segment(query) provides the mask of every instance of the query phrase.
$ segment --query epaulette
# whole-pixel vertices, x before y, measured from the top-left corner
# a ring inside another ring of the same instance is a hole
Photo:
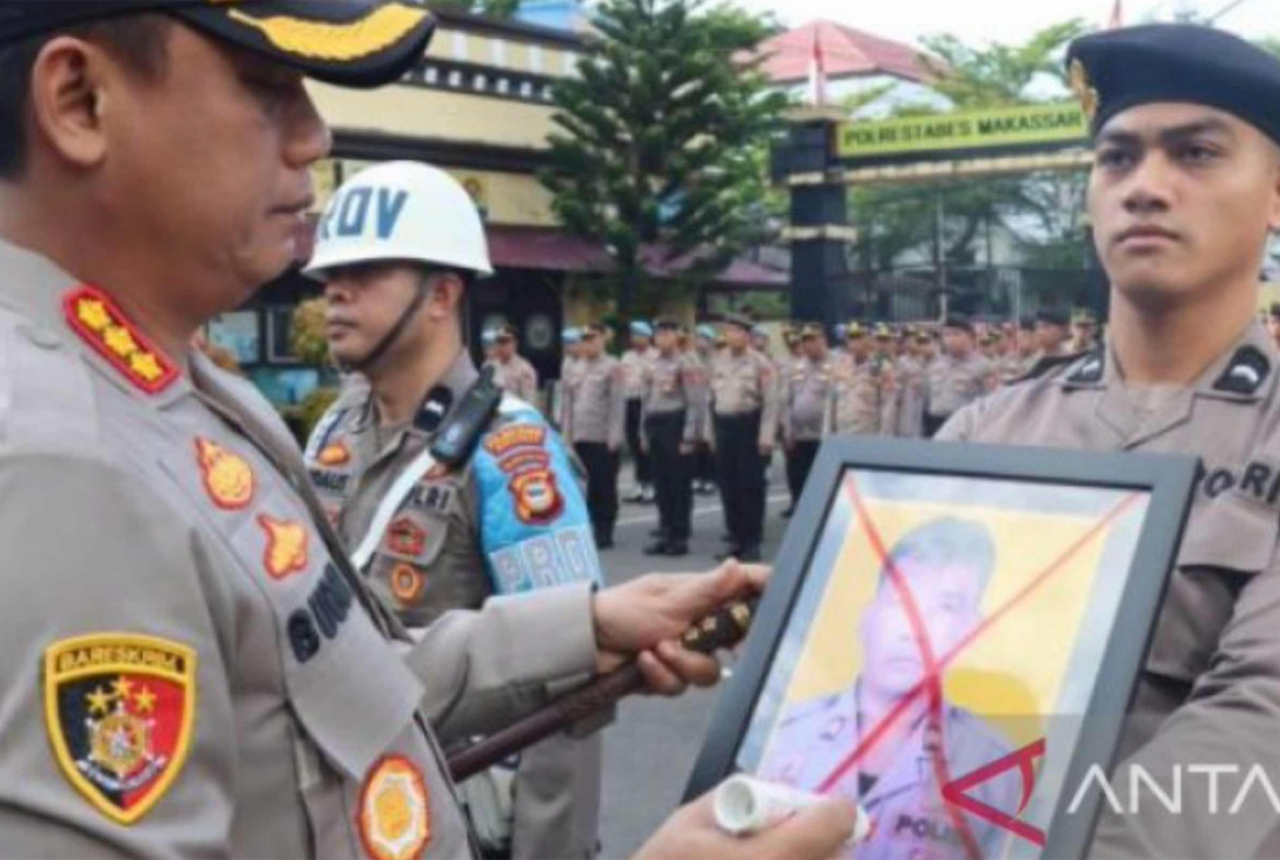
[[[1004,384],[1013,385],[1040,378],[1055,369],[1072,364],[1093,354],[1089,352],[1080,352],[1067,355],[1041,357],[1027,373]],[[1077,378],[1081,373],[1073,374],[1071,381],[1076,382],[1095,382],[1101,379],[1102,373],[1102,355],[1098,353],[1096,379],[1092,372],[1085,374],[1088,378]],[[1092,365],[1087,365],[1081,371],[1088,370]]]

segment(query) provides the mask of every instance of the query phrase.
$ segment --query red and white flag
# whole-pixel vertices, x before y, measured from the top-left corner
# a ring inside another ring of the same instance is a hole
[[[1111,29],[1117,29],[1123,27],[1123,23],[1122,0],[1115,0],[1108,26]]]
[[[813,54],[811,58],[809,73],[809,94],[811,103],[815,106],[823,106],[826,101],[826,73],[824,59],[818,33],[815,29],[813,48]]]

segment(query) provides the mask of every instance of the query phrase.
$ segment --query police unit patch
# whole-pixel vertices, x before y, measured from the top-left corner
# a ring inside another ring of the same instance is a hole
[[[431,836],[429,798],[425,781],[419,769],[407,758],[392,755],[382,758],[372,767],[362,787],[357,814],[358,831],[365,849],[374,860],[411,860],[420,856]]]
[[[258,516],[258,522],[266,534],[267,540],[264,555],[264,565],[267,572],[273,579],[280,580],[292,574],[305,570],[308,560],[308,532],[301,522],[277,520],[265,514]]]
[[[423,552],[427,535],[425,529],[405,515],[393,521],[386,534],[386,546],[389,551],[398,555],[411,556],[418,556]]]
[[[317,464],[328,467],[335,467],[348,464],[351,458],[350,451],[345,442],[340,440],[324,447],[316,457]]]
[[[131,322],[107,294],[94,287],[82,286],[66,294],[63,300],[64,317],[72,329],[96,352],[110,363],[134,386],[149,394],[158,394],[179,377],[178,367]]]
[[[564,501],[558,488],[554,473],[548,469],[538,469],[514,475],[509,485],[510,491],[516,503],[516,514],[519,520],[528,525],[546,525],[558,518],[564,509]]]
[[[75,789],[108,818],[128,826],[143,817],[170,788],[184,764],[191,739],[196,703],[196,652],[181,643],[153,637],[121,633],[103,633],[56,641],[46,649],[44,671],[46,725],[57,764]]]
[[[252,500],[255,490],[255,475],[247,460],[224,447],[206,439],[198,437],[195,441],[196,457],[206,491],[216,505],[225,510],[239,510],[247,506]]]
[[[399,563],[392,570],[390,576],[390,585],[393,595],[403,604],[412,604],[420,598],[425,588],[425,575],[413,565],[406,563]]]

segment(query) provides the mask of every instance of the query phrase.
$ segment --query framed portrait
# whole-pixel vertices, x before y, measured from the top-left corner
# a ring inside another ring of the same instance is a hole
[[[1195,458],[979,445],[842,438],[824,443],[776,561],[775,572],[687,787],[690,800],[734,773],[746,773],[806,791],[847,796],[869,814],[872,834],[846,854],[854,859],[1075,857],[1085,854],[1096,822],[1098,791],[1075,803],[1067,787],[1080,785],[1093,767],[1110,768],[1188,511],[1197,465]]]

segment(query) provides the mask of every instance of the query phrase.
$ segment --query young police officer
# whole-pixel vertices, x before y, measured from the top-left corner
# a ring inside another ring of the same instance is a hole
[[[239,305],[293,262],[310,197],[310,165],[329,150],[329,135],[303,85],[303,75],[368,86],[395,80],[421,58],[433,21],[417,4],[352,0],[65,2],[0,0],[0,467],[0,538],[9,586],[0,662],[5,685],[0,721],[0,832],[11,857],[468,857],[474,854],[432,726],[449,736],[492,730],[545,701],[548,684],[617,665],[622,655],[637,653],[651,688],[670,693],[719,677],[716,662],[681,652],[671,641],[706,611],[759,585],[763,572],[728,565],[714,576],[648,578],[595,593],[587,583],[488,602],[482,611],[448,614],[412,643],[346,560],[281,420],[251,385],[219,370],[188,346],[200,324]],[[679,813],[640,855],[655,858],[739,850],[758,857],[827,856],[849,833],[849,813],[833,805],[746,844],[715,832],[704,800]]]
[[[1264,844],[1279,819],[1265,788],[1241,792],[1246,776],[1259,765],[1270,786],[1280,777],[1280,573],[1276,550],[1280,511],[1280,353],[1255,319],[1260,263],[1268,232],[1280,226],[1280,60],[1221,30],[1166,24],[1111,31],[1082,38],[1069,50],[1072,77],[1093,120],[1096,153],[1087,202],[1099,255],[1112,284],[1107,344],[1085,357],[1038,368],[1038,377],[1005,389],[955,415],[938,438],[1116,450],[1194,453],[1203,459],[1202,477],[1154,635],[1121,750],[1128,758],[1116,772],[1122,812],[1107,802],[1090,857],[1275,857],[1276,843]],[[1174,781],[1182,782],[1181,813],[1127,795],[1130,771],[1140,766],[1170,796]],[[1197,767],[1234,769],[1236,776],[1196,776]]]

